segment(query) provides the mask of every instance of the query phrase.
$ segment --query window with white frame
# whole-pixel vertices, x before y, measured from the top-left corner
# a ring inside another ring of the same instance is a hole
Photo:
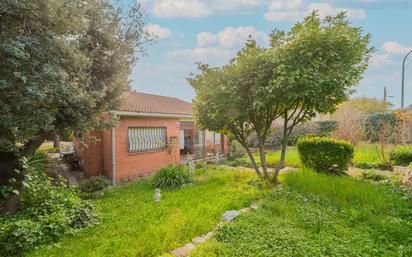
[[[167,141],[166,128],[164,127],[129,127],[128,130],[128,152],[132,153],[136,152],[140,152],[160,150],[166,148]]]

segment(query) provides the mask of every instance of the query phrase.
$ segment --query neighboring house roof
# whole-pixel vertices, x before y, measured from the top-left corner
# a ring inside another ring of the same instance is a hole
[[[161,115],[169,116],[173,116],[192,117],[192,104],[184,101],[177,98],[142,93],[134,91],[130,91],[123,94],[123,103],[121,107],[118,111],[119,114],[124,115],[131,114],[149,116],[163,116]]]

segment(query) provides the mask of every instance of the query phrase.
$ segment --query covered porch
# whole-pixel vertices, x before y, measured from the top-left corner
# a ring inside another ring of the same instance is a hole
[[[211,131],[206,130],[202,130],[196,127],[193,121],[180,121],[180,149],[181,159],[184,160],[189,153],[194,160],[199,159],[207,159],[214,156],[218,154],[220,155],[226,152],[225,145],[225,140],[224,135]]]

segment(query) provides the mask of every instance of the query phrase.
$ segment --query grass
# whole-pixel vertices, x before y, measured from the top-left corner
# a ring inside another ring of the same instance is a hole
[[[382,162],[376,150],[376,145],[368,143],[361,143],[355,147],[355,153],[353,161],[354,164],[359,163],[375,163],[377,164]]]
[[[100,218],[100,224],[95,227],[71,236],[66,237],[55,245],[42,247],[27,254],[26,256],[157,256],[190,242],[192,238],[203,234],[212,229],[219,221],[222,213],[231,209],[238,209],[248,205],[262,196],[265,193],[247,182],[256,176],[249,172],[219,168],[211,168],[196,176],[193,183],[172,191],[163,190],[160,203],[154,205],[153,196],[154,190],[151,178],[147,178],[109,189],[103,198],[94,200],[95,209]]]
[[[299,167],[301,166],[298,154],[296,147],[292,146],[291,146],[287,148],[287,152],[285,160],[285,164],[286,166],[295,167]],[[276,167],[280,158],[281,151],[267,151],[266,154],[266,161],[268,166],[271,167]],[[247,155],[244,156],[232,161],[228,161],[227,164],[233,166],[241,166],[252,167],[251,161]],[[258,165],[261,163],[259,158],[259,154],[258,153],[254,153],[254,158]]]
[[[373,144],[365,143],[361,143],[355,147],[355,152],[354,156],[353,161],[354,166],[359,166],[363,169],[362,165],[372,166],[374,168],[380,168],[382,162],[376,150],[376,146]],[[285,163],[286,166],[295,167],[302,167],[297,150],[296,146],[289,146],[287,149]],[[276,151],[268,151],[266,154],[266,161],[269,167],[276,167],[277,164],[280,158],[280,150]],[[248,156],[244,156],[228,163],[234,166],[238,165],[252,167],[251,163]],[[260,165],[259,155],[256,153],[254,154],[256,162]]]
[[[55,152],[56,150],[53,146],[53,142],[51,141],[47,141],[45,142],[41,145],[37,151],[48,153],[46,152]]]
[[[412,227],[411,200],[406,198],[404,194],[389,185],[379,184],[347,177],[331,176],[305,171],[287,173],[281,178],[282,184],[264,200],[262,207],[257,210],[239,217],[233,222],[226,224],[218,230],[213,239],[196,249],[191,256],[333,256],[412,256]]]

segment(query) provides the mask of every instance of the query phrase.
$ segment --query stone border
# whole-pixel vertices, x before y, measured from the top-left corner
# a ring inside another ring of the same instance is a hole
[[[239,210],[230,210],[223,213],[221,218],[221,222],[218,223],[212,231],[210,231],[206,234],[196,237],[191,240],[191,243],[189,243],[181,247],[175,249],[170,252],[171,255],[177,257],[183,257],[187,256],[194,250],[196,246],[204,243],[213,235],[215,231],[221,227],[224,223],[232,221],[234,219],[241,214],[250,212],[253,208],[253,210],[257,210],[262,203],[262,201],[260,200],[254,203],[253,203],[248,207],[243,208]]]

